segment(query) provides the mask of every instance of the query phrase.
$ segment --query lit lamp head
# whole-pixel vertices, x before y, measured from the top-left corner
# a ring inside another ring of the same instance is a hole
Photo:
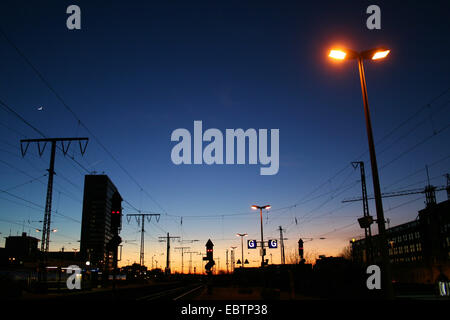
[[[345,49],[331,49],[328,56],[333,59],[338,60],[342,60],[360,58],[368,60],[378,60],[386,58],[390,54],[390,50],[384,47],[379,47],[362,52],[358,54],[357,52],[351,50]]]
[[[385,58],[389,55],[390,51],[390,50],[384,47],[380,47],[372,49],[363,52],[359,55],[364,59],[369,60],[380,60]]]
[[[341,50],[335,49],[331,50],[330,49],[329,57],[338,60],[344,60],[346,58],[347,54],[346,52]]]
[[[385,58],[390,52],[390,50],[386,49],[382,49],[377,51],[373,54],[371,59],[373,60],[377,60]]]
[[[331,50],[330,51],[328,56],[333,59],[337,60],[354,59],[358,57],[358,53],[355,52],[351,50],[345,49],[336,48]]]
[[[255,210],[260,209],[264,209],[268,210],[272,207],[269,205],[261,206],[253,205],[252,204],[251,209]]]

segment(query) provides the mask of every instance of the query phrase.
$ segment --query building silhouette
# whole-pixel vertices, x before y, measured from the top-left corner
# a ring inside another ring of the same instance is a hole
[[[450,277],[450,199],[439,203],[434,203],[428,204],[426,208],[419,211],[417,219],[388,229],[386,231],[389,249],[389,255],[392,267],[393,275],[393,280],[400,282],[421,283],[435,283],[439,276],[445,275],[446,277]],[[368,254],[366,246],[366,239],[352,241],[352,256],[354,261],[361,264],[367,264],[367,258]],[[372,244],[375,265],[380,259],[378,235],[372,237]]]
[[[8,265],[13,266],[18,266],[22,267],[36,260],[39,254],[38,245],[39,239],[29,236],[24,231],[21,236],[9,236],[5,238],[4,258],[7,258]]]
[[[80,251],[81,257],[84,263],[88,264],[93,268],[106,275],[111,274],[117,267],[117,260],[118,248],[121,242],[119,235],[121,228],[122,206],[122,197],[115,186],[107,175],[85,175],[83,206]]]

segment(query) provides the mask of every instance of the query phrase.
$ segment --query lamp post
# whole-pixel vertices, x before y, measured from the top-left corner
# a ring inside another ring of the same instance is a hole
[[[371,164],[373,184],[377,217],[378,231],[378,235],[380,243],[380,250],[382,262],[382,270],[384,271],[385,289],[387,299],[393,299],[393,293],[392,282],[386,235],[385,222],[383,210],[378,171],[372,128],[369,109],[366,82],[363,64],[363,60],[371,59],[372,60],[377,60],[385,58],[389,54],[390,50],[383,48],[376,48],[358,53],[354,51],[337,49],[329,51],[329,57],[339,60],[350,59],[357,59],[363,100],[366,126],[369,148]]]
[[[268,210],[272,207],[269,205],[261,206],[253,205],[250,207],[254,210],[255,210],[259,209],[260,211],[261,232],[261,267],[264,267],[264,261],[265,253],[263,235],[263,225],[262,210],[264,209]]]
[[[242,253],[241,260],[242,258],[241,263],[241,267],[244,268],[244,257],[243,242],[243,238],[249,234],[245,233],[242,234],[238,233],[237,233],[236,235],[240,237],[241,237],[241,255]]]
[[[42,231],[41,229],[37,229],[36,227],[35,231],[39,233],[39,232],[43,232]],[[58,231],[57,229],[51,229],[53,230],[49,230],[54,233]]]
[[[231,251],[231,269],[234,274],[235,264],[235,249],[238,247],[234,246],[232,246],[230,247]]]

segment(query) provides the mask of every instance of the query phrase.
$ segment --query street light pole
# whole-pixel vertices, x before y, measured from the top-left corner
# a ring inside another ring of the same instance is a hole
[[[377,163],[369,108],[366,82],[363,64],[363,59],[369,59],[376,60],[385,58],[389,54],[390,50],[383,48],[377,48],[358,53],[351,50],[331,50],[329,56],[334,59],[343,60],[347,58],[357,60],[358,64],[363,101],[370,156],[374,192],[378,227],[378,235],[382,266],[385,292],[388,299],[393,299],[393,294],[392,279],[386,234],[385,223],[380,186]]]
[[[229,247],[231,248],[231,269],[234,274],[235,264],[235,249],[238,247],[234,246]]]
[[[245,233],[242,234],[239,233],[236,235],[241,237],[241,260],[242,258],[241,263],[241,267],[244,268],[244,258],[243,241],[243,237],[247,236],[249,234]]]
[[[262,210],[265,209],[270,209],[271,207],[270,205],[260,206],[258,206],[254,205],[250,207],[254,210],[260,209],[260,214],[261,232],[261,267],[264,267],[264,263],[265,251],[264,247],[263,228],[263,223]]]
[[[261,263],[261,267],[264,267],[264,260],[265,254],[264,250],[265,250],[264,246],[263,233],[263,221],[262,212],[262,208],[260,208],[260,213],[261,231],[261,256],[262,258]]]
[[[379,179],[377,163],[370,114],[365,76],[363,64],[363,58],[360,54],[358,57],[358,65],[364,106],[364,110],[370,155],[373,184],[377,217],[379,243],[381,252],[382,264],[385,276],[385,285],[387,298],[391,299],[393,298],[392,281],[388,251],[386,235],[385,223]]]

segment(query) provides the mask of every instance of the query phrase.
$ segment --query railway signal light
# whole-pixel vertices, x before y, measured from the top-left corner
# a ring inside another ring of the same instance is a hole
[[[303,260],[304,254],[303,244],[303,240],[301,239],[299,239],[298,244],[299,255],[301,260]]]
[[[213,259],[213,246],[214,246],[211,240],[209,239],[206,244],[206,257],[205,257],[202,259],[208,261],[208,262],[205,266],[206,271],[209,275],[211,272],[211,270],[214,265],[215,265],[215,261]]]

